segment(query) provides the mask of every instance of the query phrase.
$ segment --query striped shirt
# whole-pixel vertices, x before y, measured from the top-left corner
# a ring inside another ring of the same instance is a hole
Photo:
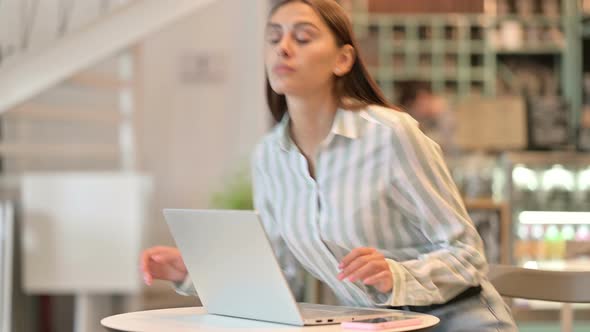
[[[312,275],[326,283],[344,304],[364,306],[385,305],[423,305],[445,302],[470,286],[479,284],[486,267],[481,240],[470,220],[457,190],[445,165],[439,147],[419,130],[416,122],[407,114],[376,106],[360,111],[338,110],[330,134],[322,144],[317,155],[315,179],[310,176],[306,159],[289,137],[288,114],[263,141],[256,149],[253,159],[254,201],[281,260],[292,254]],[[356,247],[374,247],[386,257],[393,275],[393,288],[390,294],[383,294],[359,281],[353,283],[337,279],[340,260]]]
[[[311,274],[329,286],[343,304],[355,306],[380,306],[425,305],[446,302],[468,287],[480,284],[487,271],[482,242],[467,213],[457,189],[443,160],[439,146],[420,131],[415,120],[405,113],[378,106],[370,106],[360,111],[338,110],[329,135],[322,143],[316,156],[315,179],[310,175],[306,159],[290,138],[288,115],[263,139],[254,152],[252,166],[254,193],[254,203],[287,277],[292,277],[294,270],[288,268],[294,258]],[[390,293],[385,294],[359,281],[354,282],[337,280],[339,262],[354,248],[373,247],[385,256],[393,276],[393,287]]]

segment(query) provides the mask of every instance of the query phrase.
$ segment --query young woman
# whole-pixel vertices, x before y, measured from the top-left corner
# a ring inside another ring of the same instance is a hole
[[[259,144],[253,156],[254,202],[281,262],[286,262],[293,257],[310,273],[327,284],[345,305],[392,307],[429,313],[442,319],[436,331],[516,331],[508,308],[486,278],[487,265],[482,248],[482,242],[470,220],[442,158],[439,147],[419,130],[416,122],[408,115],[390,108],[364,66],[352,35],[350,22],[342,8],[334,0],[286,0],[274,5],[267,25],[265,58],[267,77],[267,100],[273,116],[279,123]],[[142,265],[146,283],[150,285],[153,278],[168,280],[178,283],[181,289],[187,290],[186,270],[179,252],[175,248],[157,247],[144,251]]]

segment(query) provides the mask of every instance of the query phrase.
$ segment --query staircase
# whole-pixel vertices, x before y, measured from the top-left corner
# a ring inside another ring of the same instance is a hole
[[[139,53],[130,49],[79,73],[44,91],[0,115],[2,132],[0,151],[2,158],[2,169],[4,173],[16,175],[26,172],[83,170],[90,171],[126,169],[124,170],[136,170],[133,120],[137,114],[136,92],[137,88],[136,67]]]
[[[0,89],[0,156],[2,163],[0,171],[12,173],[43,170],[64,170],[135,169],[133,119],[137,109],[135,94],[138,74],[135,65],[142,54],[133,46],[144,37],[171,23],[181,19],[208,4],[214,0],[176,0],[172,2],[157,0],[0,0]]]
[[[29,33],[30,27],[25,26],[17,34],[23,47],[22,52],[10,52],[5,64],[0,66],[0,113],[7,110],[32,96],[89,67],[93,64],[132,45],[151,33],[196,11],[215,0],[175,0],[173,3],[155,0],[136,0],[88,23],[77,31],[58,37],[50,44],[44,47],[30,45],[32,38]],[[22,0],[23,4],[42,0]],[[10,42],[5,48],[12,49]],[[4,2],[0,1],[0,7]],[[39,43],[45,45],[45,41]],[[79,0],[76,3],[85,1]],[[10,14],[5,10],[1,11]]]
[[[0,67],[9,66],[18,60],[26,52],[41,51],[61,39],[82,29],[93,22],[98,21],[131,4],[134,0],[90,0],[86,1],[66,0],[0,0],[0,20],[2,27],[0,31]]]

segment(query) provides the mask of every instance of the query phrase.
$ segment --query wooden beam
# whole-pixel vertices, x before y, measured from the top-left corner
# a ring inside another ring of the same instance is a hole
[[[90,88],[105,90],[112,90],[117,91],[123,88],[131,86],[131,82],[127,82],[118,78],[116,75],[103,74],[88,72],[83,72],[77,74],[66,81],[66,83]]]
[[[75,143],[63,144],[33,144],[11,143],[0,143],[0,156],[18,159],[43,158],[53,159],[54,158],[82,158],[108,160],[115,160],[119,158],[119,150],[116,145],[108,144],[79,144]]]
[[[13,109],[1,115],[3,118],[10,119],[24,119],[34,121],[44,120],[70,122],[86,122],[110,125],[118,125],[122,118],[122,116],[118,111],[106,109],[82,110],[63,107],[39,105],[24,105]]]

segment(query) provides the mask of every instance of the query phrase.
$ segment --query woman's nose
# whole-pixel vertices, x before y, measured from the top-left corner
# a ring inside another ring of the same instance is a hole
[[[277,46],[276,50],[278,55],[282,57],[287,57],[291,56],[292,52],[292,43],[289,37],[288,36],[284,36],[277,45]]]

